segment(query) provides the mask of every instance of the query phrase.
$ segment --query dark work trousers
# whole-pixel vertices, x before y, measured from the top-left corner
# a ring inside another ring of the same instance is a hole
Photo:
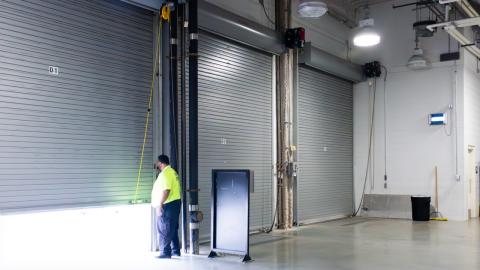
[[[162,207],[162,212],[161,216],[157,217],[157,227],[159,238],[159,250],[162,255],[171,255],[172,251],[176,253],[180,253],[180,247],[178,235],[179,223],[179,217],[181,206],[181,200],[176,200],[165,204]]]

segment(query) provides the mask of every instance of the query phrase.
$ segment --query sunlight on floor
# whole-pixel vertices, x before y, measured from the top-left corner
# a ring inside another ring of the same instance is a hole
[[[41,265],[43,269],[55,269],[58,265],[62,266],[69,265],[69,269],[88,269],[85,264],[94,262],[97,268],[99,263],[127,257],[145,256],[150,249],[150,205],[137,205],[132,206],[97,208],[84,209],[0,216],[0,269],[33,269]]]

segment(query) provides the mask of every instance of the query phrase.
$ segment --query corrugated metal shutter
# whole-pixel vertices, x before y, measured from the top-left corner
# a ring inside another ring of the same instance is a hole
[[[152,70],[153,48],[153,13],[118,1],[103,0],[87,1],[61,0],[0,1],[0,211],[40,208],[54,209],[69,206],[127,203],[133,198],[137,172]],[[153,158],[150,128],[148,143],[146,147],[143,178],[139,197],[148,199],[151,187]],[[59,67],[59,76],[49,75],[49,66]]]
[[[352,213],[353,203],[353,88],[352,83],[343,80],[314,70],[306,67],[300,67],[299,72],[298,109],[298,164],[299,168],[297,182],[298,221],[302,222],[328,219]]]
[[[251,212],[250,219],[251,229],[269,226],[272,220],[272,193],[273,188],[272,173],[272,60],[271,56],[224,39],[212,36],[202,31],[199,41],[199,184],[200,191],[199,198],[199,207],[205,214],[205,218],[201,226],[201,236],[205,237],[210,234],[211,173],[212,169],[249,169],[254,171],[254,191],[251,195]]]

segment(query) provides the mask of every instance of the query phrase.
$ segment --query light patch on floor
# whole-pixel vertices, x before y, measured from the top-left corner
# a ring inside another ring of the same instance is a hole
[[[142,247],[116,241],[114,236],[118,234],[124,237],[132,233],[128,231],[117,231],[109,226],[99,226],[100,233],[95,236],[99,239],[93,239],[89,237],[85,240],[76,232],[61,232],[56,236],[61,239],[46,239],[38,236],[33,243],[25,239],[14,248],[15,252],[22,251],[13,257],[9,246],[1,246],[0,270],[36,270],[41,269],[98,270],[102,269],[129,270],[193,269],[197,270],[252,269],[264,270],[281,269],[311,269],[400,270],[425,270],[429,269],[436,270],[476,270],[480,269],[480,223],[476,221],[464,222],[434,222],[420,223],[407,220],[395,220],[354,218],[306,226],[294,231],[284,233],[275,232],[271,235],[252,235],[251,255],[255,261],[248,264],[242,264],[237,256],[221,257],[213,260],[205,258],[209,251],[209,246],[202,246],[202,256],[185,256],[168,260],[155,259],[155,254]],[[102,241],[112,241],[119,247],[106,249]],[[17,228],[0,228],[0,240],[7,235],[1,233]],[[78,241],[87,246],[77,247],[67,244]],[[30,227],[35,228],[33,223],[17,229],[26,230]],[[101,238],[101,231],[109,237]],[[62,246],[52,246],[51,243],[62,244]],[[128,222],[123,219],[115,222]],[[134,243],[139,239],[130,239]]]
[[[150,216],[151,212],[150,205],[134,205],[128,206],[94,208],[44,212],[0,216],[0,270],[47,269],[100,269],[96,262],[102,262],[105,266],[123,256],[143,256],[150,248],[151,221]],[[88,265],[94,268],[84,268]]]

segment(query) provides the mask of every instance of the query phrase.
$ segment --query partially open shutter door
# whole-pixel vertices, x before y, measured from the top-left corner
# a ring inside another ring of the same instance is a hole
[[[152,71],[153,55],[153,13],[119,1],[107,0],[92,1],[52,0],[36,1],[32,0],[24,1],[7,0],[0,2],[0,211],[19,211],[35,208],[53,209],[74,206],[109,204],[126,204],[133,198],[143,136],[146,109]],[[139,198],[148,199],[153,176],[152,132],[149,128],[149,138],[146,146],[144,168]],[[58,74],[49,74],[49,66],[58,68]]]

